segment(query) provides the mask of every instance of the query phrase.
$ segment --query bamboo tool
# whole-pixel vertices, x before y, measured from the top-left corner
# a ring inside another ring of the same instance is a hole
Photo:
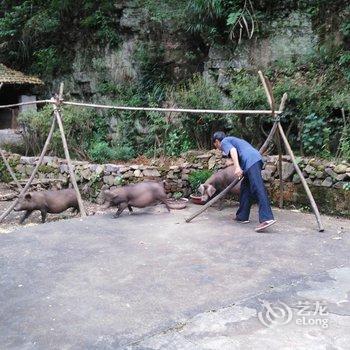
[[[196,217],[206,210],[224,196],[236,185],[244,178],[243,176],[236,179],[221,192],[215,197],[213,198],[202,207],[195,213],[189,217],[184,220],[188,223],[194,219]]]

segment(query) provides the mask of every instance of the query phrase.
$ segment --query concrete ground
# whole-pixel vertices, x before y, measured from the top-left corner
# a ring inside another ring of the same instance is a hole
[[[232,221],[232,208],[218,212],[214,207],[188,225],[183,219],[199,208],[194,206],[168,214],[162,206],[144,210],[139,210],[132,216],[125,213],[118,219],[112,219],[111,214],[66,220],[29,227],[17,228],[12,232],[0,234],[0,349],[219,349],[350,349],[350,337],[350,220],[322,217],[327,231],[318,233],[313,215],[275,209],[278,222],[268,233],[254,233],[256,221],[244,226]],[[254,210],[252,217],[257,218]]]

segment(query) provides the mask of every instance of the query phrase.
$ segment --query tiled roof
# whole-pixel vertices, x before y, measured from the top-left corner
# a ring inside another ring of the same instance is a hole
[[[9,84],[28,84],[39,85],[44,84],[43,81],[36,77],[30,76],[28,76],[18,71],[14,70],[11,69],[0,63],[0,83]]]

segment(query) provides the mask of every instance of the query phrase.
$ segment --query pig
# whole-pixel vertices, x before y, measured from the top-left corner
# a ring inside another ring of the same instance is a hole
[[[46,219],[47,213],[52,213],[54,214],[63,212],[69,208],[73,208],[73,211],[79,212],[79,208],[76,194],[74,189],[62,189],[64,190],[50,191],[33,192],[25,194],[22,198],[21,197],[14,209],[16,211],[26,211],[22,218],[20,220],[20,225],[30,216],[33,211],[37,210],[41,211],[42,223],[44,223]]]
[[[104,192],[105,202],[107,202],[106,208],[113,206],[117,206],[118,210],[113,217],[117,219],[124,210],[127,208],[131,214],[133,212],[132,207],[142,208],[154,205],[160,202],[165,205],[169,213],[170,207],[167,202],[167,198],[163,184],[158,182],[147,182],[145,181],[140,183],[135,184],[121,187],[113,190],[107,190]]]
[[[214,173],[211,177],[207,179],[205,183],[200,185],[198,189],[201,194],[201,200],[204,202],[208,201],[212,197],[216,194],[220,193],[223,190],[231,183],[236,179],[233,173],[233,166],[231,165]],[[230,193],[235,194],[239,194],[240,190],[240,182],[231,189]],[[219,210],[223,209],[222,208],[222,204],[220,201],[219,206]]]

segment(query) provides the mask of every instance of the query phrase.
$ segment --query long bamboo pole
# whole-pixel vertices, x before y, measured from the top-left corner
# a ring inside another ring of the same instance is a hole
[[[97,108],[106,109],[126,110],[137,111],[146,111],[169,112],[187,113],[210,114],[267,114],[265,115],[271,114],[271,110],[221,110],[199,109],[175,108],[163,108],[141,107],[120,106],[96,104],[76,102],[62,101],[63,104],[76,106]],[[27,105],[53,103],[55,103],[51,100],[39,100],[37,101],[32,101],[13,104],[5,105],[0,105],[0,109],[3,109]],[[282,111],[275,111],[276,114],[280,114]]]
[[[55,118],[53,118],[52,124],[48,135],[38,161],[27,183],[23,188],[20,193],[18,197],[10,206],[0,217],[0,222],[2,222],[14,208],[17,204],[19,200],[26,192],[30,186],[41,164],[46,153],[52,137],[55,127]]]
[[[162,108],[140,107],[118,106],[109,105],[105,105],[86,103],[73,102],[63,101],[62,103],[66,105],[71,105],[75,106],[88,107],[110,109],[122,110],[141,111],[146,111],[169,112],[190,113],[209,114],[271,114],[271,110],[219,110],[197,109],[173,108]],[[280,114],[280,111],[276,111],[275,114]]]
[[[302,184],[307,195],[314,213],[318,224],[319,229],[320,233],[324,231],[324,229],[319,211],[313,196],[309,187],[296,160],[293,152],[290,146],[281,124],[279,122],[278,124],[278,128],[286,149],[291,158],[292,161],[296,171],[300,178]]]
[[[72,183],[74,189],[76,193],[77,198],[80,211],[80,215],[83,217],[86,217],[86,212],[84,206],[79,189],[77,183],[75,175],[68,148],[67,142],[64,131],[61,115],[57,105],[60,101],[62,99],[63,91],[63,84],[62,82],[60,89],[60,91],[59,100],[54,104],[53,105],[54,114],[60,131],[62,142],[67,163],[70,175],[70,179]]]
[[[278,119],[277,124],[279,133],[282,138],[286,149],[291,158],[293,164],[301,180],[303,186],[307,195],[314,213],[317,221],[320,232],[324,231],[324,228],[321,219],[319,211],[310,189],[297,163],[293,152],[291,148],[282,126]],[[269,82],[260,70],[259,75],[263,84],[267,97],[269,102],[273,100],[273,96],[271,86]]]
[[[283,178],[282,163],[282,149],[281,140],[279,132],[277,132],[275,136],[276,136],[276,141],[278,152],[278,164],[279,184],[280,192],[279,201],[279,208],[283,208],[284,200]]]
[[[12,178],[20,191],[22,190],[22,187],[18,181],[9,163],[6,158],[4,153],[2,149],[0,149],[1,156],[6,167]]]
[[[283,207],[283,203],[284,191],[283,187],[282,164],[282,148],[280,136],[278,132],[275,135],[275,142],[277,146],[278,152],[278,162],[279,184],[279,188],[280,192],[279,199],[279,207],[281,208]],[[272,117],[275,118],[275,112],[274,114],[275,106],[275,101],[270,81],[265,77],[261,71],[258,71],[259,75],[264,87],[266,95],[272,111]],[[279,120],[276,120],[277,124],[279,123]]]
[[[52,103],[52,101],[50,100],[37,100],[39,101],[34,101],[18,103],[14,104],[4,105],[0,105],[0,109],[4,109],[9,108],[22,106],[26,105],[41,104]]]

